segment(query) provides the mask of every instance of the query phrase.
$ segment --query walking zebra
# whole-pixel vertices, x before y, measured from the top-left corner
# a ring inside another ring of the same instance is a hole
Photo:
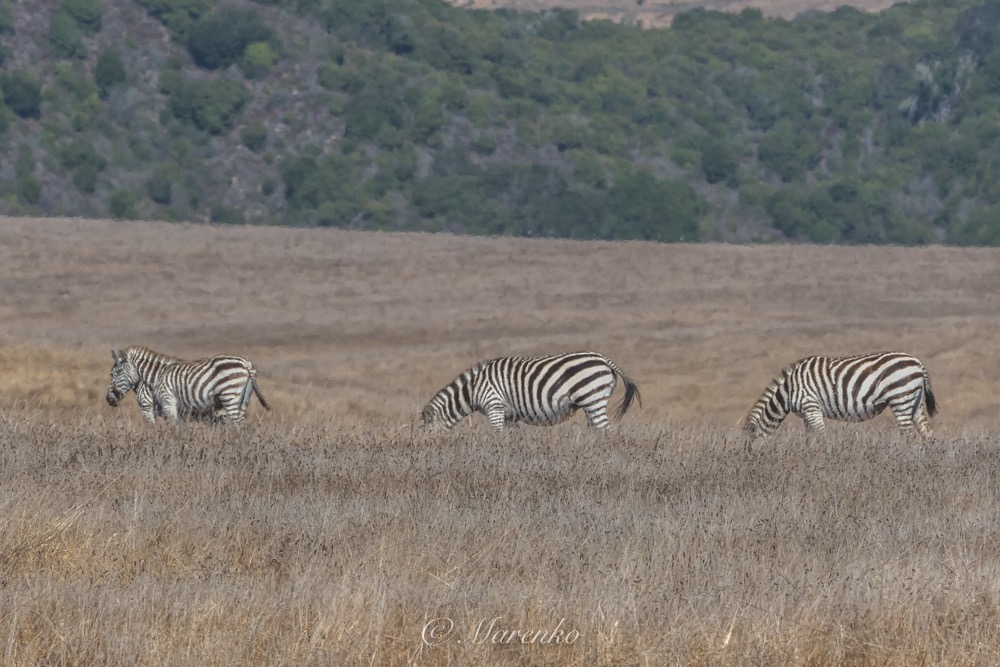
[[[534,425],[554,425],[567,419],[578,409],[583,409],[591,426],[602,431],[608,429],[607,407],[619,375],[625,384],[625,394],[617,412],[619,418],[627,411],[634,400],[642,401],[636,384],[608,358],[593,352],[578,352],[535,358],[504,357],[478,363],[461,374],[436,394],[422,411],[423,424],[433,430],[449,429],[462,419],[476,411],[486,415],[495,431],[501,431],[506,425],[521,421]]]
[[[206,359],[189,362],[158,353],[146,347],[135,346],[112,352],[114,362],[106,402],[115,407],[130,390],[136,391],[137,400],[145,420],[153,424],[158,414],[170,422],[176,422],[183,417],[207,421],[227,420],[242,425],[252,392],[256,395],[265,409],[270,409],[256,382],[256,371],[249,360],[235,356],[219,355]]]
[[[901,352],[885,352],[847,357],[832,357],[814,356],[803,359],[783,370],[782,375],[771,382],[746,417],[745,429],[754,435],[771,435],[790,412],[803,418],[808,432],[823,433],[824,417],[847,421],[863,421],[875,417],[888,406],[892,411],[900,429],[911,430],[915,424],[921,435],[929,436],[928,416],[933,416],[937,409],[928,371],[916,357]]]

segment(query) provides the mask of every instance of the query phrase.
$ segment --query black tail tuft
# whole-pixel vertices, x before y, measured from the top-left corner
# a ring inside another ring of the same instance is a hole
[[[627,412],[634,400],[638,402],[641,408],[641,396],[637,386],[630,378],[620,373],[625,387],[625,394],[617,410],[617,417],[620,418]]]
[[[266,410],[270,410],[270,406],[265,399],[257,384],[255,376],[251,378],[252,386],[253,390],[259,400],[261,404]]]
[[[937,413],[937,406],[935,397],[930,384],[929,379],[925,377],[924,388],[925,398],[928,415],[932,417]]]

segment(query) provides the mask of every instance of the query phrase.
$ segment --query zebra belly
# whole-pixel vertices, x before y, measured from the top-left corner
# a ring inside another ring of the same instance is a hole
[[[824,411],[824,416],[831,419],[849,422],[859,422],[868,420],[873,418],[882,412],[886,406],[885,404],[867,405],[858,406],[856,411],[845,411],[836,407],[828,406]]]
[[[568,397],[563,397],[559,402],[558,407],[542,410],[539,414],[526,410],[522,419],[526,424],[539,426],[552,425],[560,423],[570,418],[577,411],[577,406],[572,403]]]

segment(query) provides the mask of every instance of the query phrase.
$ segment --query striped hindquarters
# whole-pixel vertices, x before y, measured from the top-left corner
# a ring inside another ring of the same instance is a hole
[[[240,423],[244,421],[251,394],[256,392],[263,407],[270,408],[256,385],[256,372],[250,361],[239,356],[218,355],[208,359],[178,363],[164,368],[154,389],[166,417],[170,419],[181,414],[201,413],[212,411],[217,414],[224,412],[229,422]]]
[[[898,352],[882,352],[848,357],[808,357],[785,369],[780,377],[770,383],[747,416],[746,427],[750,432],[766,434],[772,433],[789,413],[801,415],[810,431],[823,431],[825,418],[847,421],[863,421],[873,418],[888,407],[893,413],[900,428],[906,430],[915,426],[923,434],[929,434],[928,417],[936,413],[936,401],[931,388],[929,375],[920,360],[911,355]]]
[[[553,425],[565,420],[578,409],[584,410],[591,426],[603,430],[608,428],[607,406],[620,376],[625,384],[625,395],[618,410],[619,417],[640,397],[636,384],[604,355],[590,352],[579,352],[536,358],[505,357],[479,363],[458,376],[454,381],[437,393],[423,411],[423,420],[428,426],[449,428],[466,416],[476,411],[484,413],[497,431],[506,425],[518,421],[536,425]]]

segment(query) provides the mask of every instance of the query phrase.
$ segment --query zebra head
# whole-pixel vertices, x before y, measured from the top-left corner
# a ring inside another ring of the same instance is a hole
[[[426,429],[432,432],[438,432],[448,430],[465,417],[471,414],[477,409],[473,400],[473,385],[483,364],[478,364],[463,373],[436,394],[425,407],[421,414],[423,424]]]
[[[449,401],[449,397],[444,394],[445,390],[441,390],[421,412],[421,417],[424,428],[431,432],[440,432],[450,430],[465,414],[456,414],[455,406]]]
[[[744,424],[744,429],[753,438],[763,435],[770,435],[776,430],[790,411],[788,380],[791,372],[790,368],[783,371],[781,377],[775,378],[765,389],[748,414]]]
[[[111,371],[111,378],[106,399],[109,405],[115,407],[130,390],[136,389],[140,382],[140,374],[135,365],[124,351],[111,351],[115,363]]]

